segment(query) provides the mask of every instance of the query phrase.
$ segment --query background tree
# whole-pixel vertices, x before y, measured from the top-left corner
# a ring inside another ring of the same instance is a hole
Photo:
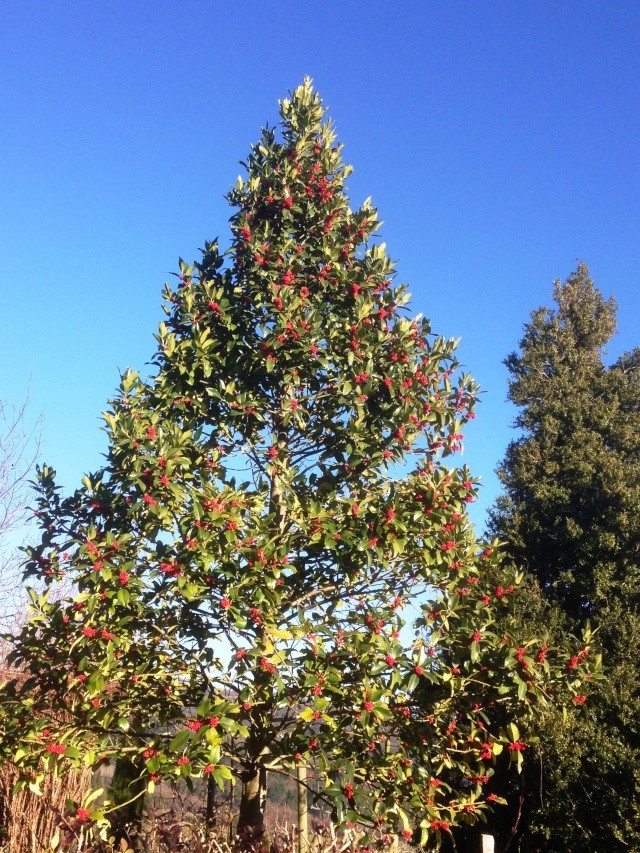
[[[24,604],[21,564],[22,560],[19,547],[26,532],[26,527],[30,514],[28,507],[31,497],[29,482],[39,450],[38,422],[30,430],[27,420],[28,400],[16,407],[8,401],[0,399],[0,630],[10,631],[23,614]]]
[[[551,712],[544,729],[545,747],[539,757],[543,771],[530,760],[527,771],[525,848],[535,850],[619,850],[640,848],[640,615],[640,440],[640,350],[636,349],[608,367],[603,363],[603,348],[615,333],[615,300],[606,300],[591,280],[587,267],[582,263],[566,282],[554,284],[555,309],[541,308],[533,312],[517,351],[505,360],[510,374],[509,399],[520,409],[515,424],[522,434],[510,444],[499,472],[505,490],[491,515],[491,533],[508,543],[508,552],[517,564],[526,568],[538,583],[521,605],[527,631],[544,621],[573,630],[587,618],[597,627],[606,676],[587,703],[587,718],[578,725],[570,715],[566,722]]]
[[[465,511],[476,489],[467,469],[448,469],[442,459],[457,450],[475,402],[476,383],[458,372],[453,341],[431,336],[427,320],[406,316],[407,289],[396,283],[384,246],[370,240],[379,223],[369,200],[352,212],[344,191],[346,168],[320,100],[308,81],[281,105],[280,133],[267,128],[246,162],[247,174],[230,193],[232,244],[224,257],[215,242],[207,244],[199,264],[181,262],[177,287],[165,290],[167,321],[159,326],[155,377],[147,381],[128,370],[105,418],[109,442],[106,464],[70,498],[61,497],[50,468],[40,470],[38,500],[43,542],[29,551],[28,572],[51,585],[71,577],[78,593],[63,601],[32,594],[32,618],[16,644],[14,658],[33,674],[25,686],[5,688],[4,746],[20,743],[16,759],[35,777],[56,765],[117,759],[116,778],[135,795],[163,778],[213,777],[220,784],[235,774],[244,783],[238,827],[259,827],[264,820],[267,771],[294,775],[298,762],[313,763],[338,823],[361,821],[380,834],[395,828],[436,840],[456,822],[473,820],[487,805],[484,786],[503,746],[515,765],[522,761],[523,737],[515,726],[492,725],[486,702],[526,717],[562,683],[569,694],[579,694],[581,672],[590,666],[586,647],[570,673],[550,656],[524,672],[501,628],[517,578],[473,532]],[[437,686],[427,703],[421,700],[423,682]],[[409,604],[425,612],[406,625]]]

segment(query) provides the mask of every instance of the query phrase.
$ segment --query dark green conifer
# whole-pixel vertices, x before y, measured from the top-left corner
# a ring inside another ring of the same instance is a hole
[[[538,756],[529,755],[525,770],[525,807],[521,827],[523,850],[573,850],[608,851],[640,849],[640,433],[640,349],[635,349],[608,367],[603,360],[604,348],[616,330],[616,305],[613,298],[605,299],[590,277],[587,267],[582,263],[565,283],[554,283],[555,309],[541,308],[533,312],[517,351],[505,360],[510,373],[509,398],[519,409],[515,425],[521,433],[509,446],[498,473],[505,489],[491,514],[490,532],[508,543],[509,556],[532,574],[536,582],[523,606],[523,621],[530,632],[545,621],[574,632],[588,619],[597,631],[597,642],[602,646],[605,677],[585,704],[586,717],[564,719],[551,711],[541,733],[543,746]]]

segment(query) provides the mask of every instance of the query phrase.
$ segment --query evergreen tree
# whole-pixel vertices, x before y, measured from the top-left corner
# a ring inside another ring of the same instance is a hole
[[[39,507],[43,543],[29,551],[28,573],[51,585],[64,576],[78,592],[70,599],[32,593],[32,617],[16,645],[13,659],[33,675],[25,684],[4,689],[4,748],[20,744],[15,758],[33,777],[65,763],[116,760],[117,789],[151,788],[158,779],[241,778],[240,829],[263,824],[267,772],[294,775],[299,762],[314,764],[338,823],[361,821],[378,835],[395,828],[434,842],[456,822],[475,820],[488,804],[484,787],[502,747],[516,765],[522,761],[523,737],[511,721],[517,711],[524,719],[561,684],[575,695],[589,662],[583,649],[575,672],[549,659],[525,675],[514,666],[515,649],[503,640],[502,624],[517,579],[491,547],[477,541],[465,511],[476,489],[467,469],[448,469],[442,459],[457,450],[476,399],[476,384],[457,369],[454,341],[431,336],[427,320],[406,316],[406,287],[396,284],[385,247],[371,238],[379,223],[370,201],[352,212],[344,191],[346,168],[320,100],[308,81],[281,105],[280,133],[267,128],[246,162],[247,175],[230,191],[232,244],[225,254],[208,242],[199,263],[181,263],[177,287],[165,291],[167,319],[160,327],[152,380],[128,370],[105,418],[109,447],[105,466],[68,499],[61,497],[50,468],[39,472]],[[504,725],[491,725],[488,704],[504,708]],[[422,683],[435,686],[427,706],[418,700]],[[95,808],[88,819],[100,822],[104,812]]]
[[[517,351],[505,360],[510,373],[509,398],[520,409],[515,424],[522,433],[509,446],[499,474],[505,489],[491,516],[490,532],[507,542],[510,556],[534,576],[538,589],[532,587],[530,603],[523,602],[523,621],[530,632],[544,620],[574,631],[587,618],[598,630],[598,642],[602,646],[605,676],[586,705],[587,717],[578,724],[570,714],[567,721],[550,712],[542,731],[541,767],[530,758],[525,774],[526,787],[523,849],[606,851],[640,849],[640,572],[640,349],[633,350],[608,368],[603,361],[603,348],[615,333],[616,307],[613,299],[606,300],[591,280],[587,267],[582,263],[565,283],[555,282],[553,297],[557,307],[533,312]]]

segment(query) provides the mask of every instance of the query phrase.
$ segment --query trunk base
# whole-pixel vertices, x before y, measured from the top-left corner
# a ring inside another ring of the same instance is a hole
[[[242,779],[243,783],[237,831],[238,835],[243,835],[255,833],[262,833],[264,829],[264,823],[266,799],[266,770],[262,765],[252,767],[243,774]]]
[[[140,766],[128,758],[119,758],[116,762],[112,779],[108,792],[108,796],[114,806],[123,805],[112,813],[111,828],[118,845],[123,838],[134,850],[139,849],[138,839],[140,831],[144,804],[144,793],[146,789],[146,784],[142,778],[145,767],[143,762]]]

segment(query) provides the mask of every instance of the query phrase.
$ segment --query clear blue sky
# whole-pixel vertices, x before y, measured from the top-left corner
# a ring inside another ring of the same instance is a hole
[[[348,160],[356,169],[348,185],[354,205],[371,194],[384,222],[382,233],[402,279],[410,284],[415,312],[426,313],[438,333],[461,338],[460,357],[487,392],[475,423],[467,432],[464,459],[487,483],[475,516],[478,522],[498,489],[493,471],[512,435],[502,359],[515,347],[531,309],[550,302],[552,280],[565,277],[584,259],[601,289],[619,301],[619,334],[610,350],[611,357],[639,343],[640,289],[640,4],[636,0],[559,2],[469,1],[252,0],[248,3],[147,0],[4,0],[0,7],[0,290],[0,398],[20,402],[30,388],[32,414],[44,413],[44,458],[58,470],[65,488],[76,488],[84,471],[98,468],[105,445],[99,419],[125,365],[143,368],[154,350],[153,333],[161,317],[160,292],[179,255],[192,260],[206,239],[219,235],[226,244],[228,209],[223,199],[260,127],[277,119],[277,101],[309,74],[329,107]]]

